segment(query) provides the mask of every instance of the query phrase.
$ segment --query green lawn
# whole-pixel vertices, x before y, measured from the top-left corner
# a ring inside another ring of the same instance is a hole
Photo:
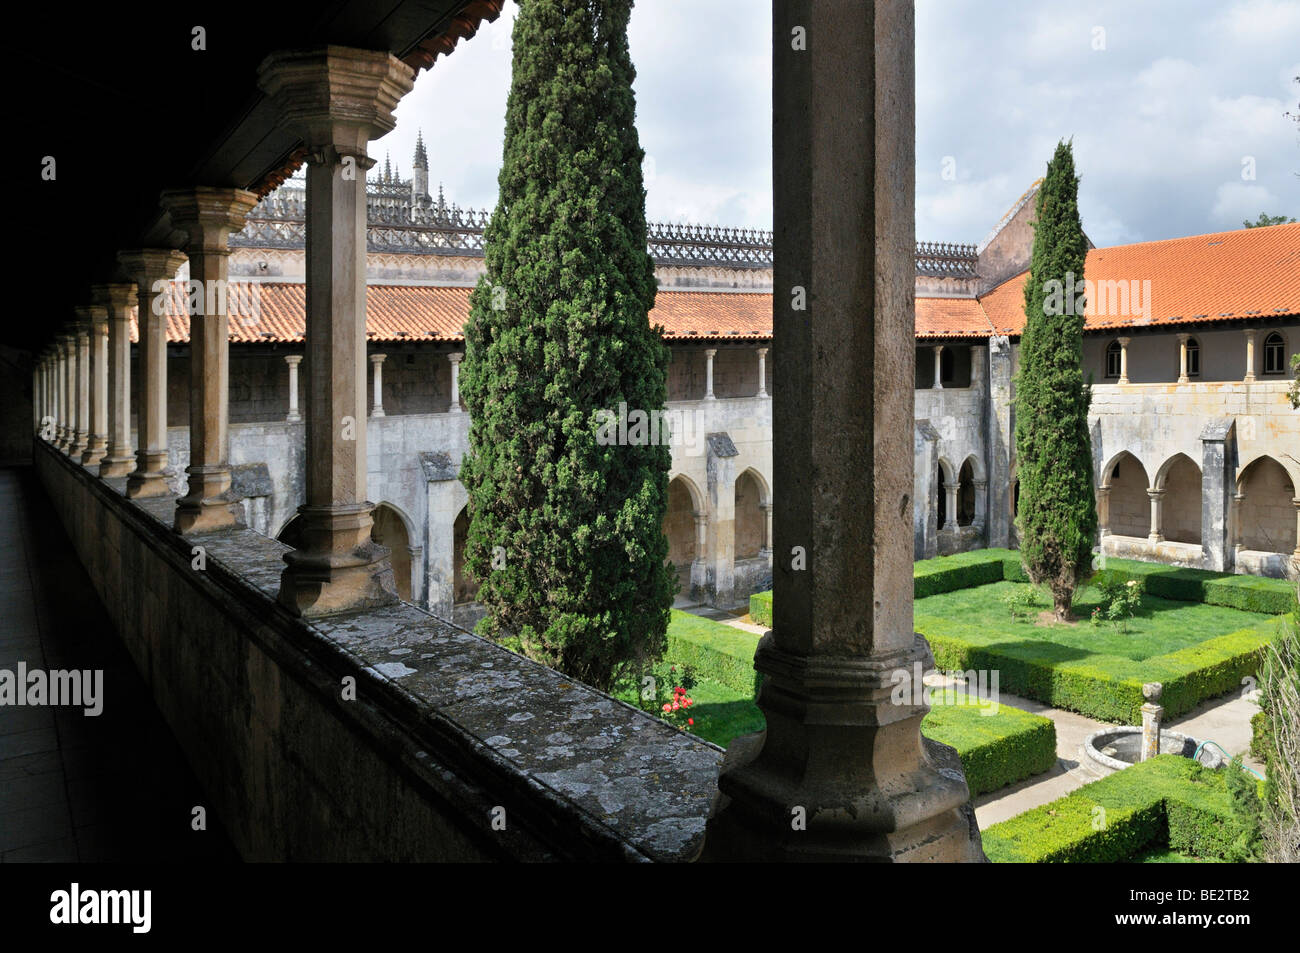
[[[1093,626],[1088,619],[1101,598],[1098,590],[1090,586],[1081,590],[1076,599],[1074,612],[1079,621],[1072,625],[1039,625],[1034,617],[1051,606],[1045,594],[1039,594],[1038,606],[1029,617],[1015,621],[1002,601],[1004,595],[1026,584],[1003,581],[920,598],[914,603],[918,629],[924,632],[925,617],[955,620],[1005,635],[1009,641],[1032,640],[1047,642],[1093,654],[1123,657],[1138,661],[1183,649],[1212,638],[1272,620],[1271,615],[1191,602],[1170,600],[1145,593],[1136,617],[1129,622],[1127,635],[1108,624]]]

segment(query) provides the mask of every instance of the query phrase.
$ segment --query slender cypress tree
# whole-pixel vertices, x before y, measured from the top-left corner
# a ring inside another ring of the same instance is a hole
[[[1068,621],[1074,590],[1090,575],[1094,537],[1098,525],[1087,414],[1092,391],[1082,371],[1083,283],[1087,245],[1077,209],[1077,184],[1071,146],[1064,142],[1059,143],[1037,197],[1035,235],[1029,276],[1025,286],[1026,325],[1021,339],[1016,401],[1016,446],[1020,478],[1018,521],[1022,561],[1032,582],[1047,584],[1052,594],[1056,619]]]
[[[668,350],[648,318],[657,290],[652,260],[647,252],[643,186],[627,30],[632,0],[521,0],[513,34],[513,79],[508,101],[499,201],[486,233],[486,274],[472,294],[462,391],[472,420],[461,478],[469,491],[470,523],[465,556],[468,572],[481,581],[478,598],[488,611],[478,631],[516,646],[528,656],[606,690],[625,674],[663,656],[675,578],[666,563],[668,544],[662,530],[671,457],[668,444],[630,439],[621,446],[597,439],[608,411],[661,411],[665,405]]]

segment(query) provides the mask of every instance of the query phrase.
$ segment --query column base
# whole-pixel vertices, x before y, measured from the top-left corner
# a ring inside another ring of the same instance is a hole
[[[390,550],[371,539],[373,503],[360,504],[300,507],[302,548],[285,554],[287,568],[283,571],[279,602],[296,615],[307,618],[316,618],[399,603],[394,576],[389,559]]]
[[[100,478],[117,478],[130,476],[135,467],[135,458],[129,454],[115,453],[109,453],[100,463],[99,474]]]
[[[1150,534],[1148,537],[1148,541],[1152,543],[1162,543],[1165,539],[1162,535],[1158,534]]]
[[[911,674],[929,652],[922,639],[907,650],[876,658],[799,658],[777,649],[771,632],[760,642],[755,665],[764,675],[758,701],[769,722],[766,731],[736,739],[727,750],[700,860],[708,862],[864,861],[877,862],[983,862],[985,858],[960,762],[953,749],[922,739],[919,725],[929,707],[912,696],[923,686],[909,688],[903,701],[895,703],[897,671]]]
[[[298,422],[302,420],[301,414],[296,412],[290,412],[285,419],[286,422]]]
[[[385,414],[382,408],[373,408],[370,412],[370,417],[384,417]]]
[[[242,527],[243,509],[238,499],[232,499],[230,467],[224,464],[214,465],[195,464],[185,468],[188,475],[188,493],[177,501],[174,529],[179,534],[186,535],[212,532]]]
[[[98,466],[107,454],[107,437],[92,437],[81,458],[81,463],[85,466]]]

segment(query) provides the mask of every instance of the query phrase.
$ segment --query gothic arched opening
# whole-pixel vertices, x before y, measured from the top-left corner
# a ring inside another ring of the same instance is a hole
[[[1166,540],[1201,545],[1202,477],[1200,468],[1186,455],[1178,454],[1166,465],[1159,487],[1165,491],[1161,508],[1162,520],[1161,534]]]
[[[752,472],[746,471],[740,475],[735,484],[735,558],[739,560],[758,557],[764,545],[766,529],[766,516],[762,506],[763,500],[761,487]]]
[[[405,601],[412,601],[411,555],[410,550],[409,535],[404,521],[395,508],[385,503],[379,503],[372,513],[373,524],[371,534],[373,541],[390,549],[389,560],[392,568],[399,597]]]
[[[468,507],[464,507],[457,516],[453,528],[453,601],[456,606],[476,602],[480,583],[468,571],[465,565],[465,546],[469,529]]]
[[[1102,485],[1109,487],[1109,511],[1108,528],[1113,535],[1146,538],[1150,528],[1150,499],[1147,491],[1150,485],[1147,472],[1139,460],[1131,454],[1124,452],[1111,463],[1103,479]]]
[[[968,458],[963,464],[959,472],[957,503],[957,522],[959,526],[970,526],[974,521],[976,509],[976,501],[974,481],[974,471],[971,459]]]
[[[1252,462],[1243,472],[1238,482],[1238,490],[1242,497],[1238,502],[1238,537],[1244,548],[1261,552],[1288,553],[1293,551],[1297,543],[1295,488],[1287,470],[1271,456],[1263,456]]]

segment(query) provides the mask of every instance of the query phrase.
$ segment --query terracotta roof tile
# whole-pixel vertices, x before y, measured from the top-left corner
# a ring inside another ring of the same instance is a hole
[[[1084,276],[1096,289],[1085,305],[1086,330],[1239,320],[1255,317],[1300,314],[1300,223],[1255,228],[1090,250],[1087,255]],[[1027,271],[1002,284],[979,300],[999,334],[1020,334],[1024,325],[1023,292]],[[1104,294],[1097,282],[1123,282],[1131,289],[1141,287],[1150,280],[1150,302],[1143,293],[1130,298],[1127,314],[1111,292]]]
[[[940,298],[918,297],[916,302],[915,330],[918,339],[942,338],[987,338],[993,333],[991,324],[979,302],[972,298]]]
[[[369,339],[376,342],[415,341],[463,341],[462,327],[469,310],[470,287],[454,287],[372,285],[367,287],[367,327]],[[769,340],[772,335],[771,295],[767,293],[733,293],[660,291],[650,317],[652,323],[662,325],[668,339],[744,339]],[[305,284],[269,283],[232,283],[227,302],[230,340],[235,343],[287,343],[304,341]],[[189,342],[189,328],[186,304],[179,284],[174,284],[167,308],[168,339],[172,344]],[[137,329],[132,325],[132,342],[138,341]]]

